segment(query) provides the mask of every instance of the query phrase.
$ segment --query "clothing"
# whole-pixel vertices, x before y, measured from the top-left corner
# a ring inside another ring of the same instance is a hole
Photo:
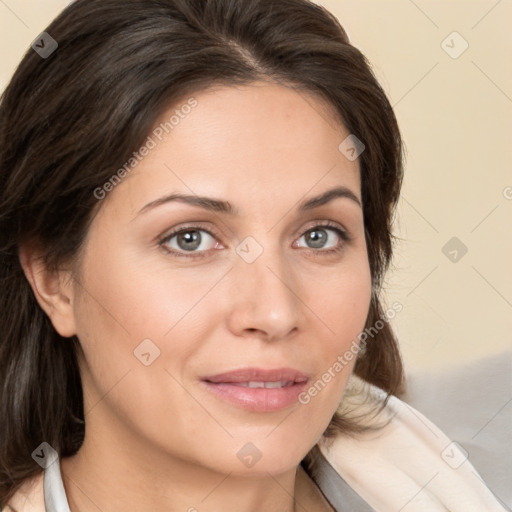
[[[331,438],[322,437],[301,464],[337,512],[511,512],[488,488],[469,461],[463,448],[454,443],[421,413],[395,397],[391,397],[380,414],[375,414],[376,408],[386,395],[381,389],[366,384],[354,375],[339,409],[346,417],[364,414],[367,426],[382,428],[353,436],[339,434]],[[38,503],[38,493],[43,495],[46,512],[70,512],[61,476],[59,459],[45,469],[43,478],[29,491],[26,502],[19,491],[10,502],[15,512],[40,512],[44,510]]]
[[[417,410],[395,397],[390,397],[385,407],[380,414],[376,414],[377,404],[385,399],[385,392],[374,386],[370,386],[354,376],[339,409],[345,417],[368,415],[364,423],[370,426],[382,428],[355,436],[339,435],[332,439],[322,437],[316,446],[333,470],[326,468],[318,470],[329,475],[317,478],[317,483],[326,497],[333,496],[330,501],[338,512],[349,510],[359,511],[373,510],[380,512],[510,512],[510,508],[491,492],[470,462],[471,454],[450,439],[435,425]],[[336,477],[338,476],[372,508],[343,508],[342,484]],[[314,466],[311,477],[315,477]]]

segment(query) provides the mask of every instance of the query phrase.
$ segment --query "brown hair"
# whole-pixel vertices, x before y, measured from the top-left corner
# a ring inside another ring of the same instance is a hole
[[[18,252],[21,245],[35,240],[44,251],[43,261],[51,271],[64,262],[76,260],[99,202],[92,191],[110,179],[112,175],[141,145],[160,114],[177,99],[212,86],[245,84],[264,79],[281,82],[323,98],[339,115],[347,129],[367,146],[359,158],[366,239],[373,286],[372,300],[366,324],[368,328],[384,315],[377,293],[392,256],[392,218],[401,187],[403,168],[401,139],[394,113],[363,54],[351,45],[343,28],[331,13],[307,0],[78,0],[67,7],[45,30],[59,45],[46,59],[30,47],[0,99],[0,278],[3,287],[0,304],[0,507],[11,497],[25,479],[41,471],[30,455],[41,442],[46,441],[64,458],[79,450],[84,436],[83,396],[76,351],[81,349],[77,337],[62,338],[38,304],[21,267]],[[387,321],[368,344],[364,356],[357,359],[354,374],[392,395],[402,390],[403,370],[397,342]],[[362,425],[337,413],[325,433],[326,437],[340,431],[350,434],[364,429]]]

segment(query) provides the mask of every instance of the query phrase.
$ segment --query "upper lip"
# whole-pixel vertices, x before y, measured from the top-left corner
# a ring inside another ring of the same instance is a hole
[[[266,369],[250,367],[238,369],[223,373],[205,377],[202,380],[214,383],[229,383],[252,382],[275,382],[279,381],[294,382],[305,382],[309,379],[308,375],[293,368],[284,368]]]

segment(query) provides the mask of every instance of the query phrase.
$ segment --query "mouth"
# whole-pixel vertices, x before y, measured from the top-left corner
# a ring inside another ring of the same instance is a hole
[[[256,368],[246,368],[202,378],[201,381],[207,390],[211,392],[223,401],[240,408],[256,412],[271,412],[280,410],[291,406],[297,402],[299,394],[306,388],[309,378],[307,374],[291,368],[264,369]]]
[[[269,382],[261,381],[247,381],[249,382],[229,383],[236,386],[255,388],[260,388],[273,389],[277,388],[288,387],[293,385],[296,383],[293,381],[267,381]]]

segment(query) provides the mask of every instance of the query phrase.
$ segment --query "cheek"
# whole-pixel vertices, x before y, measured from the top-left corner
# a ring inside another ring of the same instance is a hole
[[[173,326],[186,314],[185,305],[189,303],[187,293],[192,294],[191,290],[176,290],[157,269],[141,262],[136,253],[122,251],[122,244],[109,232],[95,232],[88,245],[81,284],[76,290],[75,313],[78,335],[85,357],[84,374],[88,384],[85,388],[91,393],[90,399],[96,401],[94,395],[103,396],[123,379],[119,388],[127,389],[131,386],[128,381],[138,382],[136,388],[119,396],[123,403],[127,397],[133,400],[137,396],[150,396],[154,391],[151,383],[157,371],[162,376],[166,365],[164,361],[170,355],[162,341],[171,339]],[[187,358],[187,352],[182,353],[178,350],[171,355],[181,361]]]
[[[343,350],[346,345],[363,330],[368,313],[371,301],[372,286],[370,268],[367,258],[363,252],[354,253],[337,267],[332,269],[328,276],[324,275],[314,283],[318,291],[311,296],[311,308],[325,326],[325,339],[331,341],[326,344],[330,350]]]
[[[311,390],[311,394],[316,397],[322,391],[320,399],[328,407],[336,406],[341,398],[356,361],[361,333],[364,329],[371,302],[372,287],[370,270],[368,260],[361,256],[348,260],[331,274],[328,285],[319,286],[317,293],[311,294],[308,305],[318,319],[316,323],[318,328],[317,334],[322,332],[318,345],[314,348],[317,358],[322,361],[322,366],[315,378],[320,381],[315,390]]]
[[[88,247],[87,263],[75,304],[75,314],[79,338],[85,355],[84,379],[84,393],[89,392],[91,405],[108,393],[105,403],[122,409],[125,419],[147,404],[147,409],[140,419],[156,424],[174,410],[186,410],[191,404],[182,400],[184,393],[177,382],[183,382],[190,365],[208,334],[206,327],[215,311],[216,300],[210,296],[204,300],[210,290],[223,274],[222,269],[217,277],[199,272],[194,276],[190,269],[172,268],[166,258],[160,256],[149,261],[136,251],[122,250],[123,245],[110,234],[96,237]],[[195,410],[196,415],[204,420],[201,410]],[[156,408],[150,406],[156,401],[160,405]]]
[[[124,427],[117,427],[119,432],[126,427],[154,440],[156,444],[171,446],[186,445],[187,435],[191,428],[190,418],[199,418],[203,423],[209,419],[203,409],[190,398],[179,383],[183,381],[182,371],[187,367],[189,358],[198,350],[193,341],[199,339],[187,325],[187,312],[196,301],[197,292],[184,286],[179,290],[162,282],[163,273],[156,268],[147,267],[139,268],[134,260],[110,251],[108,259],[91,258],[84,276],[82,293],[78,293],[75,306],[78,334],[85,358],[81,365],[86,421],[97,426],[107,436],[116,429],[105,429],[106,422],[120,421]],[[118,440],[112,439],[114,445]]]
[[[98,337],[111,340],[108,344],[117,349],[129,349],[130,353],[142,340],[149,338],[155,341],[171,337],[174,326],[180,322],[207,291],[204,279],[192,283],[185,269],[171,269],[164,256],[159,255],[148,259],[138,250],[127,250],[121,239],[115,239],[111,233],[106,233],[102,236],[97,236],[88,248],[88,259],[87,272],[84,278],[85,298],[83,311],[77,312],[86,321],[82,328],[87,331],[89,324]]]

